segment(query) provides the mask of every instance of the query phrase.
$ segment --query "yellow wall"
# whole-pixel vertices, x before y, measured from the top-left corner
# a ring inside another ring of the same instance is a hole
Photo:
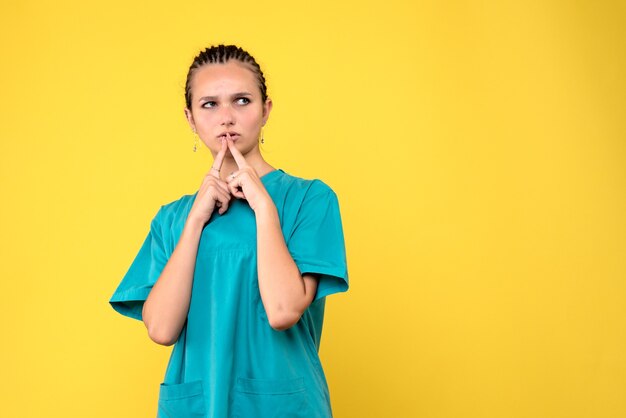
[[[151,343],[141,322],[122,317],[107,302],[134,257],[159,205],[195,191],[211,162],[208,150],[192,153],[193,137],[183,116],[183,87],[187,68],[198,51],[216,42],[238,43],[255,55],[264,69],[275,106],[265,132],[265,157],[274,165],[299,176],[322,178],[338,192],[344,221],[351,285],[349,293],[329,296],[321,352],[336,417],[423,417],[427,418],[518,417],[626,417],[626,163],[625,8],[623,2],[518,1],[444,2],[322,0],[304,3],[260,1],[208,2],[111,1],[98,3],[82,1],[5,1],[0,8],[0,171],[1,179],[0,232],[1,393],[0,417],[154,417],[159,388],[171,348]]]

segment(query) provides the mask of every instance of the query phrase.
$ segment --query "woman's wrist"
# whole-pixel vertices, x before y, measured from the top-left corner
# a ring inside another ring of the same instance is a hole
[[[263,199],[262,201],[258,202],[254,209],[257,219],[262,218],[266,219],[269,217],[278,216],[276,207],[272,199],[268,195],[267,199]]]
[[[185,223],[184,228],[184,230],[188,230],[193,231],[202,230],[206,222],[199,218],[194,217],[192,216],[188,216]]]

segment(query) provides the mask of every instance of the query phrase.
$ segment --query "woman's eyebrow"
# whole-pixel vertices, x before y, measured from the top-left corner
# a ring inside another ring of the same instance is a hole
[[[252,96],[252,94],[248,92],[239,92],[231,95],[231,97],[246,96]],[[207,100],[214,100],[218,98],[218,96],[203,96],[198,99],[198,101]]]

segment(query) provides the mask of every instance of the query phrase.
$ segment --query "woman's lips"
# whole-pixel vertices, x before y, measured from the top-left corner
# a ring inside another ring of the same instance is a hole
[[[234,140],[238,138],[239,136],[239,134],[235,133],[231,133],[230,136],[231,139]],[[226,134],[222,134],[218,136],[218,139],[225,139],[227,138]]]

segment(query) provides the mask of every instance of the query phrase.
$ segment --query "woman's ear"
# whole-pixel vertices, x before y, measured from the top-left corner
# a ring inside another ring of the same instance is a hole
[[[185,116],[191,128],[195,133],[196,131],[195,124],[192,113],[188,108],[184,108],[184,110]]]
[[[262,125],[264,126],[266,123],[272,108],[273,104],[271,99],[267,98],[264,104],[263,109],[263,121]]]

